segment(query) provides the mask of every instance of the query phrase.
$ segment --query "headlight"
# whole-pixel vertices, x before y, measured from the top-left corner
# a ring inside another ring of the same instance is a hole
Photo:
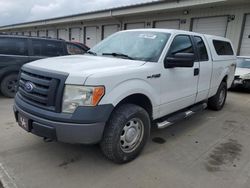
[[[246,80],[250,79],[250,73],[247,74],[243,75],[240,77],[240,78],[244,80]]]
[[[105,92],[105,88],[103,87],[94,87],[82,86],[70,85],[66,85],[65,88],[64,92],[63,101],[62,112],[67,113],[73,113],[79,105],[80,106],[96,106],[99,102],[103,96]]]

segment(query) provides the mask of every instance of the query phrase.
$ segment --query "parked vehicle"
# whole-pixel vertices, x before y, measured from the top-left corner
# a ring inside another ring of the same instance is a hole
[[[77,143],[88,144],[99,143],[104,154],[107,158],[117,163],[126,163],[136,158],[144,147],[149,137],[151,127],[164,128],[207,107],[214,110],[221,110],[225,104],[228,88],[233,82],[236,63],[236,57],[230,41],[225,38],[178,30],[150,29],[121,31],[109,37],[90,50],[87,55],[81,56],[52,58],[33,62],[23,66],[20,77],[18,93],[15,98],[14,110],[16,119],[20,126],[27,131],[50,140],[55,140],[68,143]]]
[[[238,87],[243,88],[250,89],[250,56],[248,57],[238,57],[237,62],[237,66],[235,74],[235,77],[232,86],[232,88],[236,88]]]
[[[0,90],[4,96],[9,97],[14,97],[16,90],[17,81],[18,73],[22,65],[29,62],[40,59],[50,57],[67,55],[82,54],[86,53],[86,49],[80,46],[73,43],[67,42],[60,40],[45,38],[32,37],[22,36],[4,35],[0,35]],[[68,50],[73,49],[75,50]]]

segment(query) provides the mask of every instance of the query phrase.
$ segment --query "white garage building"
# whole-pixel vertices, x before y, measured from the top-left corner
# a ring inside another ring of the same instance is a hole
[[[45,37],[60,38],[65,40],[82,42],[91,47],[103,39],[120,30],[140,28],[164,28],[188,30],[197,32],[223,36],[231,39],[234,44],[235,49],[238,53],[238,55],[250,55],[250,0],[164,0],[162,1],[155,1],[147,3],[133,5],[90,12],[74,15],[50,19],[12,25],[0,27],[0,32],[5,32],[13,34]]]

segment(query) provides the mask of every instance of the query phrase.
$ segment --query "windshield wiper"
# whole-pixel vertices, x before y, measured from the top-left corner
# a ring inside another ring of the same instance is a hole
[[[103,53],[102,55],[106,56],[104,55],[110,55],[116,57],[122,57],[132,60],[133,60],[135,59],[125,54],[119,53]]]
[[[97,56],[97,53],[94,52],[89,50],[88,52],[87,50],[87,53],[92,55]]]

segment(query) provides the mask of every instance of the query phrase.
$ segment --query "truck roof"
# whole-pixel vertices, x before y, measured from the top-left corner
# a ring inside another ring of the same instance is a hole
[[[139,29],[125,30],[120,32],[125,32],[142,31],[147,31],[158,32],[162,32],[174,34],[181,34],[196,35],[200,36],[202,35],[206,37],[207,38],[211,39],[215,39],[219,40],[228,41],[230,42],[230,40],[224,37],[212,35],[210,35],[199,33],[194,32],[190,31],[181,30],[171,29],[163,29],[153,28],[150,28],[146,29]]]

